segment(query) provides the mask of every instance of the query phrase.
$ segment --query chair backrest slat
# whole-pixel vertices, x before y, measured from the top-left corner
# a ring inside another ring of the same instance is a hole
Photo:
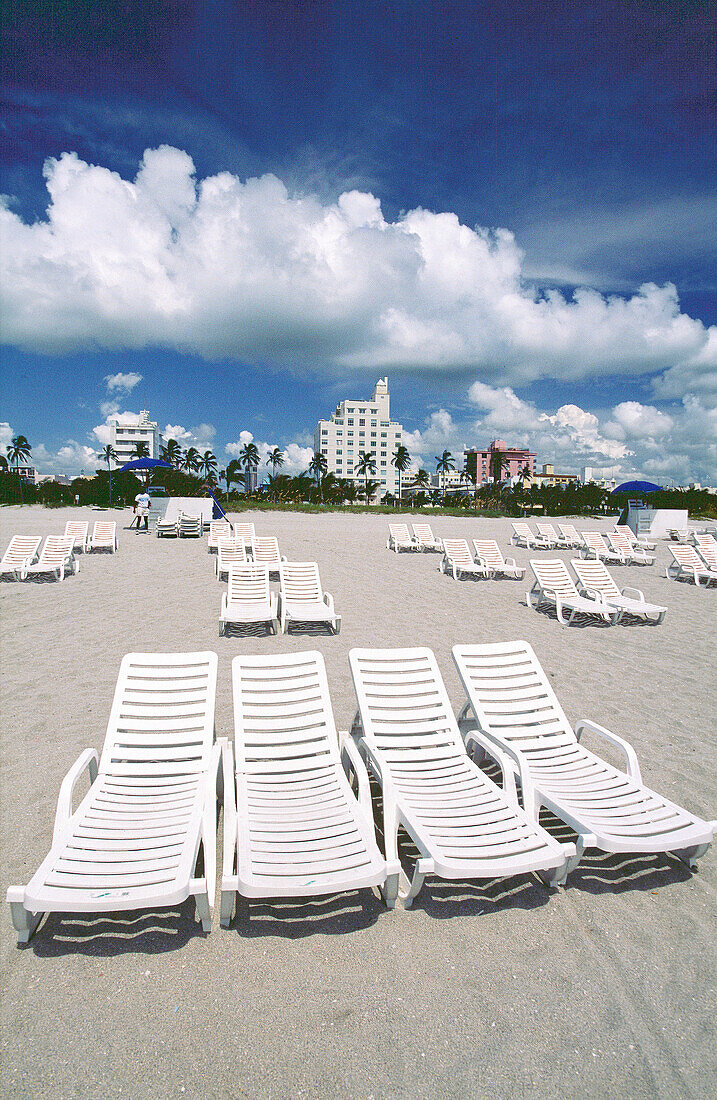
[[[505,567],[505,562],[503,554],[496,540],[477,540],[473,539],[473,545],[475,550],[476,556],[484,560],[488,566]]]
[[[280,580],[280,588],[282,600],[290,603],[301,602],[322,602],[323,594],[317,562],[291,562],[281,564],[279,568]]]
[[[467,540],[463,539],[443,539],[443,546],[445,557],[451,560],[457,564],[472,565],[474,561],[469,548]]]
[[[597,560],[572,559],[571,564],[580,582],[584,587],[608,596],[621,596],[620,589],[602,561]]]
[[[563,596],[577,596],[578,592],[571,578],[566,565],[562,559],[536,560],[530,559],[530,566],[541,588],[550,589]]]
[[[270,579],[268,567],[254,563],[247,564],[231,563],[228,569],[228,603],[241,602],[268,603],[270,599]]]
[[[258,537],[254,536],[251,540],[252,555],[254,562],[261,562],[273,564],[279,564],[281,560],[277,537]]]
[[[42,541],[41,536],[28,536],[14,535],[4,553],[0,565],[5,569],[18,565],[30,558],[34,558],[37,553]]]

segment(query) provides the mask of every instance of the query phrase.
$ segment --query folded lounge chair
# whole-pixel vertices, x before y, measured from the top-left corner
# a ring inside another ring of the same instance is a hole
[[[616,553],[621,553],[625,560],[625,564],[631,564],[650,565],[654,564],[655,558],[654,552],[650,552],[645,548],[633,543],[625,536],[620,533],[614,532],[607,532],[607,538],[611,549]]]
[[[71,536],[48,536],[45,540],[38,560],[31,564],[24,564],[20,572],[20,579],[25,580],[29,577],[52,576],[59,581],[64,580],[65,575],[77,574],[79,570],[79,561],[75,558],[73,549],[74,541]]]
[[[7,897],[20,944],[27,942],[46,911],[91,914],[175,906],[193,895],[204,930],[210,931],[216,869],[216,788],[221,746],[213,744],[217,654],[205,653],[129,654],[122,661],[101,760],[94,749],[86,749],[69,771],[60,789],[51,850],[27,886],[10,886]],[[85,770],[89,771],[91,788],[74,813],[72,807],[73,790]],[[200,845],[204,851],[204,875],[195,876]]]
[[[673,558],[672,562],[666,568],[666,575],[667,579],[684,580],[691,580],[698,586],[703,585],[707,587],[713,583],[717,583],[717,571],[711,570],[699,555],[694,547],[683,545],[669,546],[668,548]]]
[[[285,557],[280,555],[278,544],[276,537],[257,537],[255,536],[251,538],[251,546],[252,558],[255,563],[267,566],[271,573],[278,574],[281,563],[286,561]]]
[[[646,601],[642,590],[630,587],[619,588],[602,561],[571,560],[571,564],[579,580],[581,594],[602,600],[610,611],[615,611],[614,623],[620,622],[625,614],[633,615],[658,624],[664,619],[667,608],[660,605],[651,604]]]
[[[89,523],[81,521],[67,521],[65,525],[64,535],[73,537],[74,543],[73,548],[75,552],[86,552],[89,548]]]
[[[370,790],[365,767],[349,736],[335,729],[323,658],[319,652],[308,651],[282,656],[237,656],[232,663],[235,729],[234,761],[229,745],[224,749],[224,846],[221,891],[221,923],[226,928],[231,921],[236,895],[251,898],[309,897],[375,887],[380,889],[389,908],[395,905],[400,867],[395,849],[387,862],[376,845]],[[358,781],[359,799],[354,796],[341,760]]]
[[[518,579],[523,579],[526,569],[517,566],[514,558],[504,559],[502,552],[495,540],[472,540],[476,556],[476,562],[487,570],[489,576],[493,577],[500,576],[508,576]]]
[[[194,515],[181,512],[179,518],[179,537],[184,538],[198,538],[202,537],[203,531],[203,520],[201,515]]]
[[[399,894],[408,908],[429,874],[448,880],[489,879],[536,872],[551,886],[563,882],[570,859],[575,857],[575,846],[559,844],[519,807],[510,766],[504,771],[504,790],[492,782],[468,756],[433,653],[427,648],[386,650],[352,649],[349,660],[360,709],[353,727],[359,749],[382,790],[385,845],[389,858],[395,858],[397,829],[402,825],[420,852],[411,883],[402,871]],[[479,745],[482,736],[474,732]]]
[[[247,560],[244,538],[223,537],[219,539],[217,545],[217,553],[215,561],[215,572],[220,580],[227,574],[231,565],[246,564]]]
[[[277,615],[277,596],[270,591],[269,569],[266,565],[250,564],[233,564],[228,567],[228,590],[222,597],[219,626],[220,636],[224,634],[227,623],[245,625],[267,623],[272,633],[276,633],[275,622]]]
[[[530,565],[535,577],[534,585],[526,595],[526,603],[537,611],[546,603],[555,609],[559,623],[569,626],[576,615],[585,614],[598,617],[609,624],[615,616],[615,612],[609,612],[601,600],[591,599],[580,595],[562,559],[531,560]]]
[[[434,536],[430,524],[412,524],[412,531],[417,546],[420,551],[426,551],[430,550],[439,552],[443,552],[443,544],[441,539]]]
[[[279,603],[279,620],[282,633],[287,633],[291,623],[326,622],[336,635],[340,632],[341,616],[336,614],[332,595],[322,590],[318,566],[316,562],[292,562],[279,565],[280,586]]]
[[[157,520],[156,529],[156,533],[157,537],[162,537],[179,538],[179,515],[176,516],[162,517]]]
[[[532,647],[525,641],[456,646],[452,653],[469,700],[461,715],[470,710],[485,740],[496,747],[501,767],[507,757],[520,780],[523,803],[531,819],[537,822],[541,804],[578,832],[577,855],[570,869],[577,864],[585,848],[596,847],[606,852],[645,853],[672,852],[692,868],[709,846],[717,829],[717,822],[705,822],[643,785],[636,755],[630,744],[591,721],[579,720],[573,732]],[[619,771],[582,746],[581,737],[586,731],[602,738],[625,755],[626,771]]]
[[[488,577],[489,573],[488,568],[483,564],[474,560],[466,539],[444,539],[443,544],[444,555],[440,567],[445,574],[452,573],[453,578],[457,580],[464,576],[483,577]]]
[[[94,523],[93,530],[89,543],[89,551],[102,550],[108,550],[113,553],[118,550],[117,527],[116,522],[112,521],[98,521]]]
[[[627,556],[622,550],[610,549],[599,532],[587,532],[582,532],[583,546],[580,552],[582,557],[596,559],[614,564],[627,564]]]
[[[513,534],[511,537],[511,545],[524,546],[527,548],[546,549],[547,550],[551,549],[551,545],[548,539],[541,535],[534,535],[528,524],[523,522],[512,522]]]
[[[389,535],[386,546],[390,549],[397,553],[402,550],[413,551],[419,549],[416,539],[409,533],[408,524],[389,524]]]
[[[16,579],[21,579],[24,571],[37,560],[39,548],[42,541],[41,536],[28,536],[14,535],[11,540],[0,562],[0,575],[13,574]]]
[[[232,537],[232,524],[227,520],[216,520],[210,522],[208,538],[208,552],[212,553],[217,551],[219,538],[225,538]]]

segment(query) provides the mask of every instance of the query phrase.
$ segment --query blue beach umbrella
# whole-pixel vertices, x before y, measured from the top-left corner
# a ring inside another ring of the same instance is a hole
[[[649,493],[662,490],[659,485],[645,481],[630,481],[617,486],[612,492],[612,494],[623,492],[636,492]]]
[[[171,464],[163,460],[150,458],[146,457],[142,457],[125,463],[117,472],[122,472],[138,470],[147,470],[159,467],[172,468]]]

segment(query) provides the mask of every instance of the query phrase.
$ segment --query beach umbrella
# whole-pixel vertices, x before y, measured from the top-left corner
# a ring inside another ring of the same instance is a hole
[[[647,493],[660,491],[662,487],[653,483],[645,481],[629,481],[618,486],[610,492],[613,494],[623,492],[638,492]]]
[[[172,468],[171,464],[161,459],[154,459],[146,457],[142,457],[125,463],[117,472],[122,472],[138,470],[149,470],[158,467]]]

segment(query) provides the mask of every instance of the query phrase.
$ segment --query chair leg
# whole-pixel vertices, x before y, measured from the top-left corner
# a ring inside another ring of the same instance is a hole
[[[208,897],[206,891],[195,894],[195,899],[197,915],[201,921],[203,930],[210,933],[212,926],[212,915]]]
[[[710,842],[698,845],[695,845],[685,849],[675,851],[673,854],[684,863],[692,870],[696,869],[697,860],[703,856],[710,846]]]
[[[11,918],[18,935],[18,944],[27,944],[38,926],[44,914],[42,912],[38,913],[32,913],[26,910],[22,901],[10,901],[11,914]]]
[[[233,915],[236,896],[236,891],[232,890],[226,890],[222,889],[220,901],[220,923],[222,928],[229,928]]]
[[[378,887],[388,909],[395,909],[399,893],[400,871],[387,876],[385,883],[382,887]]]
[[[413,902],[421,890],[427,874],[432,873],[434,866],[432,859],[419,858],[416,863],[414,870],[413,876],[410,882],[402,870],[400,874],[400,883],[398,894],[402,902],[404,909],[410,908]]]

